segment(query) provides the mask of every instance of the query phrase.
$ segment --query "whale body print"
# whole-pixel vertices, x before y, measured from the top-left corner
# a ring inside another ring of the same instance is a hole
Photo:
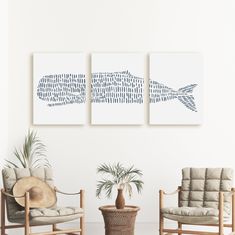
[[[191,84],[179,89],[180,90],[175,90],[153,80],[150,80],[149,87],[149,89],[150,103],[154,103],[171,100],[174,99],[178,99],[181,103],[185,105],[185,107],[192,111],[197,112],[196,106],[194,100],[194,98],[192,94],[193,90],[197,85],[198,84]]]
[[[143,103],[143,99],[144,79],[133,75],[128,71],[122,71],[120,72],[102,72],[92,73],[92,103],[132,103],[141,104]]]
[[[49,107],[65,105],[72,104],[78,104],[85,103],[86,99],[86,86],[85,75],[83,74],[52,74],[50,75],[46,75],[42,77],[39,81],[37,88],[37,94],[38,98],[42,100],[47,102],[47,104]]]

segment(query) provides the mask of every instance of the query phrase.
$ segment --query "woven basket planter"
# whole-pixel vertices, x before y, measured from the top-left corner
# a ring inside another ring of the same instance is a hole
[[[99,210],[101,210],[104,220],[105,226],[105,235],[134,235],[135,221],[137,213],[138,212],[140,208],[135,206],[127,206],[126,205],[124,209],[116,209],[115,206],[104,206],[99,208]]]

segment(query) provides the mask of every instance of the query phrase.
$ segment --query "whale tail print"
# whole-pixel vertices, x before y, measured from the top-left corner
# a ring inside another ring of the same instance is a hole
[[[184,87],[179,89],[180,90],[178,90],[180,94],[178,96],[178,100],[186,106],[186,107],[192,111],[197,112],[196,106],[194,101],[194,97],[191,93],[193,92],[193,89],[198,85],[196,84],[191,84],[189,85]]]

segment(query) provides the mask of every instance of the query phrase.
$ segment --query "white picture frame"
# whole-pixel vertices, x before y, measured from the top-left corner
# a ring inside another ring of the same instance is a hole
[[[92,71],[91,92],[92,90],[91,99],[91,108],[92,112],[91,121],[91,125],[140,125],[144,123],[144,55],[141,53],[92,53]]]
[[[203,119],[202,115],[203,111],[202,103],[203,95],[203,59],[201,53],[151,53],[149,59],[150,68],[149,69],[149,125],[198,125],[202,124]]]
[[[82,53],[34,53],[33,56],[33,125],[80,125],[85,124],[86,116],[86,56]]]

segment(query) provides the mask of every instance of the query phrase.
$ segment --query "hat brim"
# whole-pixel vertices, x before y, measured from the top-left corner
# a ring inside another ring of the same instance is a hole
[[[56,195],[54,190],[45,182],[35,177],[24,177],[16,182],[13,188],[13,194],[14,196],[18,196],[25,195],[25,193],[29,191],[32,187],[36,187],[41,189],[42,195],[42,197],[38,199],[34,200],[29,199],[29,207],[32,208],[45,208],[52,207],[56,202]],[[25,198],[18,198],[16,197],[15,199],[17,203],[23,207],[25,207]]]

